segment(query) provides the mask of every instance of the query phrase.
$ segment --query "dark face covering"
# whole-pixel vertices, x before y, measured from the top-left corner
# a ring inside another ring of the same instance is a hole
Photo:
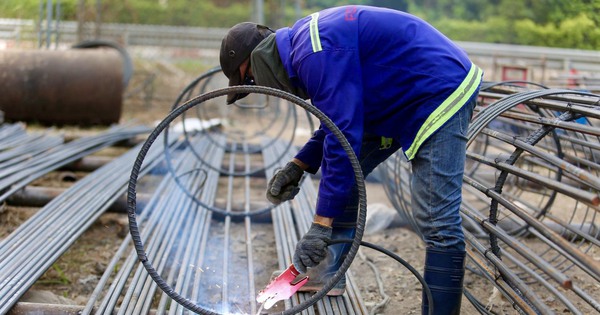
[[[244,78],[243,82],[242,80],[242,85],[256,85],[254,78],[249,76],[248,73],[248,71],[246,71]],[[250,60],[248,64],[248,69],[250,69],[251,65],[251,64]]]
[[[309,98],[306,92],[300,88],[292,84],[280,58],[275,39],[275,34],[271,34],[258,45],[253,51],[251,55],[252,72],[254,76],[254,80],[257,85],[275,88],[295,95],[305,100]]]
[[[247,75],[246,75],[243,82],[243,85],[256,85],[255,80]]]

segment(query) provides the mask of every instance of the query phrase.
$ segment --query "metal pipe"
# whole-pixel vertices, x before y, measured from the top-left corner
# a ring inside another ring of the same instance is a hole
[[[123,74],[121,57],[115,52],[110,50],[27,50],[23,51],[3,50],[0,54],[0,65],[2,65],[3,83],[0,87],[0,92],[3,96],[0,100],[0,109],[4,112],[6,121],[35,121],[43,124],[58,125],[66,124],[83,125],[107,125],[118,123],[121,115],[123,86],[121,84]]]

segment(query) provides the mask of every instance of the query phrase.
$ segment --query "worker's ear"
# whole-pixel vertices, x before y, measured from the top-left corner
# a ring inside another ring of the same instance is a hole
[[[247,62],[247,72],[248,76],[253,77],[252,66],[251,68],[250,58],[248,58],[246,62]]]

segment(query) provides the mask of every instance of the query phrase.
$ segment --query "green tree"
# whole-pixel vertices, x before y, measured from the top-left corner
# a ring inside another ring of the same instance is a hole
[[[475,41],[589,49],[600,49],[599,37],[600,27],[600,0],[392,0],[303,0],[302,16],[327,7],[348,4],[366,4],[397,9],[410,12],[427,20],[454,40]],[[252,19],[252,0],[216,0],[208,1],[186,0],[102,0],[101,16],[103,22],[177,25],[184,26],[229,27],[236,23]],[[264,0],[266,23],[274,27],[290,25],[296,20],[298,13],[295,7],[296,1]],[[0,17],[30,19],[38,19],[40,0],[0,0]],[[60,0],[63,20],[76,20],[79,0]],[[86,19],[94,21],[96,14],[96,0],[84,0],[87,4]]]

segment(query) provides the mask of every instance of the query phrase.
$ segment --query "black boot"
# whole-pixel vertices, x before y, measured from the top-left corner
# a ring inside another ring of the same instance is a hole
[[[424,272],[424,278],[432,294],[433,304],[433,315],[456,315],[460,314],[464,273],[465,255],[465,251],[449,250],[434,248],[428,248],[426,254]],[[429,307],[432,303],[428,300],[424,289],[423,293],[422,314],[429,315]]]

